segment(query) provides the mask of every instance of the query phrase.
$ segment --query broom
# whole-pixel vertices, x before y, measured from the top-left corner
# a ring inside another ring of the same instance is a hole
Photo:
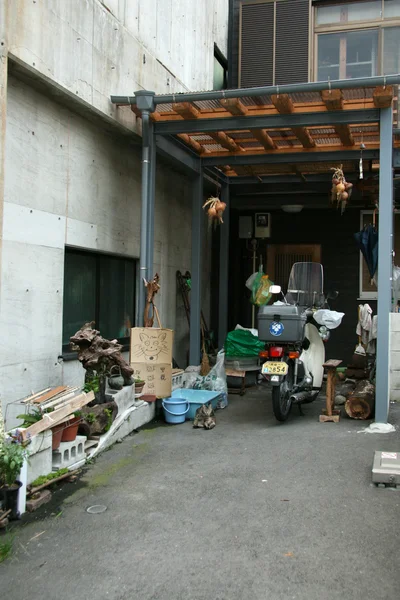
[[[207,354],[205,344],[204,330],[202,326],[202,357],[200,371],[200,375],[203,376],[207,376],[209,373],[211,369],[208,355]]]

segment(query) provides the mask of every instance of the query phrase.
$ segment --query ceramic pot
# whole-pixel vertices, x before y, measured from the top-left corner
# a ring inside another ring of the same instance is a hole
[[[54,450],[58,449],[59,445],[60,445],[62,436],[65,425],[61,424],[52,428],[52,450]]]
[[[64,428],[62,432],[62,436],[61,441],[64,442],[70,442],[75,440],[78,432],[79,424],[82,418],[78,417],[74,417],[68,421],[64,424]]]

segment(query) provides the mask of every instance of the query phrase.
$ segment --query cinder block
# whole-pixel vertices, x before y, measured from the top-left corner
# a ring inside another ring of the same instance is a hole
[[[34,511],[42,505],[50,501],[51,499],[51,493],[49,490],[45,489],[41,491],[40,491],[38,497],[27,500],[26,505],[26,509],[29,513]]]
[[[390,354],[390,368],[392,372],[399,371],[400,371],[400,351],[392,351]]]
[[[390,341],[391,345],[391,352],[398,351],[400,351],[400,332],[395,331],[391,333],[391,337]]]
[[[391,389],[390,392],[390,401],[395,402],[400,402],[400,389]]]
[[[391,373],[390,380],[390,389],[393,390],[400,390],[400,371],[395,371]]]
[[[88,437],[84,436],[77,436],[73,442],[61,442],[59,448],[53,452],[52,470],[55,471],[62,468],[66,468],[85,458],[86,457],[85,450],[85,443]]]
[[[390,313],[390,328],[392,332],[400,332],[400,313]]]

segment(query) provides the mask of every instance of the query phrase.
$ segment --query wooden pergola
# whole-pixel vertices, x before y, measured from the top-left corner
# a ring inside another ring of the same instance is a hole
[[[362,158],[368,169],[379,169],[380,182],[379,191],[380,221],[378,285],[377,402],[376,421],[387,422],[389,396],[388,379],[389,315],[391,308],[393,209],[393,167],[400,167],[397,150],[400,146],[398,131],[393,129],[395,90],[400,82],[400,75],[384,77],[231,90],[160,95],[142,89],[133,96],[112,96],[111,101],[119,106],[129,106],[142,123],[143,160],[142,165],[142,198],[140,267],[142,276],[148,279],[153,269],[155,170],[157,153],[178,164],[193,176],[192,212],[192,291],[190,337],[190,363],[200,363],[200,314],[203,211],[203,175],[207,173],[221,182],[221,197],[229,205],[229,186],[244,182],[248,185],[280,179],[295,182],[307,177],[331,173],[332,165],[343,164],[347,171],[355,171],[362,151]],[[224,214],[225,225],[221,230],[219,297],[219,345],[223,344],[227,331],[229,236],[229,209]],[[139,315],[141,320],[144,304],[144,290],[139,299]]]

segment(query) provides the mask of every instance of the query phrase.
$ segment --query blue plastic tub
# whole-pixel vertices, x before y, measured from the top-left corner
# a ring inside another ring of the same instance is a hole
[[[221,392],[198,390],[180,388],[172,392],[172,399],[181,398],[189,403],[189,409],[186,415],[186,419],[190,420],[194,420],[196,411],[199,407],[205,404],[211,403],[212,406],[215,410],[221,397]]]
[[[162,405],[164,410],[164,414],[166,422],[172,424],[179,424],[184,422],[187,414],[190,408],[190,403],[184,398],[180,396],[172,398],[167,398],[162,401]]]

